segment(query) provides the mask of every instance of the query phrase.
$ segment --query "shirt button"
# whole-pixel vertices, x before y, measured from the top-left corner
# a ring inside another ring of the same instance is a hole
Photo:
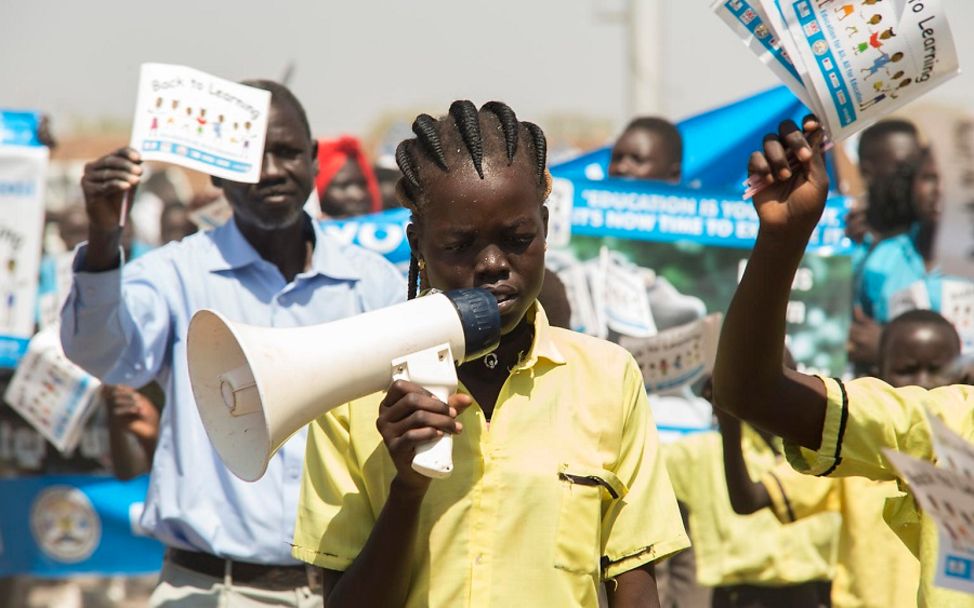
[[[480,566],[483,562],[483,554],[481,553],[476,556],[475,560],[475,564]]]

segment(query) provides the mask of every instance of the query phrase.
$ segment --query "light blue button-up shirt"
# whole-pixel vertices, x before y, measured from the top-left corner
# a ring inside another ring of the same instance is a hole
[[[310,269],[288,283],[277,267],[260,257],[232,220],[221,228],[192,236],[149,253],[120,269],[96,273],[76,272],[71,293],[62,311],[61,338],[67,357],[106,382],[142,386],[156,379],[165,390],[166,401],[141,525],[166,545],[238,560],[268,564],[295,564],[290,552],[305,452],[306,430],[299,432],[273,457],[263,478],[253,484],[238,479],[224,466],[206,436],[192,394],[186,359],[186,335],[191,316],[201,308],[214,308],[232,321],[267,327],[291,327],[324,323],[404,301],[406,289],[401,273],[380,256],[352,245],[341,245],[314,225],[315,243]],[[82,266],[86,250],[82,245],[75,258],[75,270]]]

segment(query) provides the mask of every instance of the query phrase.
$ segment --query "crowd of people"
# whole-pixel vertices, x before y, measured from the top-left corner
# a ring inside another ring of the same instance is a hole
[[[823,607],[974,606],[974,597],[933,587],[935,532],[879,449],[885,446],[934,460],[925,408],[971,440],[973,398],[957,362],[966,340],[941,313],[943,285],[933,247],[943,204],[936,156],[916,125],[898,118],[869,127],[858,140],[858,170],[866,187],[849,211],[846,234],[856,243],[847,379],[835,380],[801,374],[785,349],[785,310],[794,274],[830,191],[819,124],[812,118],[756,141],[752,158],[729,158],[769,185],[755,197],[761,232],[726,318],[713,377],[700,384],[700,395],[714,406],[715,430],[661,442],[639,366],[620,345],[571,331],[571,303],[562,280],[545,266],[550,176],[544,131],[501,102],[454,101],[441,118],[421,113],[395,154],[399,171],[375,168],[357,138],[315,139],[302,103],[283,84],[253,79],[244,83],[271,92],[271,102],[260,181],[250,185],[212,177],[213,193],[184,198],[131,148],[120,148],[86,164],[81,182],[83,201],[49,218],[59,236],[41,271],[55,276],[59,258],[68,260],[70,287],[57,303],[61,343],[68,358],[103,382],[103,406],[88,427],[102,439],[81,443],[91,471],[109,471],[121,479],[150,474],[141,526],[167,549],[149,601],[151,606],[512,606]],[[190,317],[201,308],[213,308],[235,322],[272,327],[308,326],[375,310],[438,290],[485,287],[497,297],[503,336],[494,354],[458,366],[461,389],[444,404],[410,381],[325,413],[286,442],[257,483],[244,482],[230,473],[211,446],[198,416],[187,369],[186,338]],[[679,129],[661,117],[639,117],[626,126],[612,148],[607,178],[680,183],[684,151]],[[316,220],[369,214],[399,205],[409,209],[410,269],[407,277],[379,255],[334,239]],[[443,434],[453,434],[456,468],[450,477],[432,481],[410,468],[417,447]],[[132,190],[157,200],[153,229],[119,225],[122,208]],[[0,462],[6,475],[57,472],[60,455],[37,438],[32,462]],[[229,221],[213,230],[196,230],[192,213],[218,197],[233,209]],[[929,295],[924,306],[899,294],[920,289]],[[0,425],[25,425],[3,406]]]

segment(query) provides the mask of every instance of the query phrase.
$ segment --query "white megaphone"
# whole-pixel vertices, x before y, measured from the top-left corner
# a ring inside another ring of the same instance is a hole
[[[326,324],[292,328],[264,328],[229,322],[214,310],[199,310],[189,325],[187,349],[190,379],[198,409],[209,439],[228,468],[243,480],[254,481],[262,477],[272,456],[292,434],[322,414],[339,405],[388,388],[394,379],[405,379],[421,385],[445,403],[457,387],[456,364],[480,357],[497,347],[500,339],[500,319],[495,297],[485,289],[465,289],[429,295],[397,305]],[[419,448],[411,466],[429,477],[446,477],[452,470],[452,436],[448,434]]]

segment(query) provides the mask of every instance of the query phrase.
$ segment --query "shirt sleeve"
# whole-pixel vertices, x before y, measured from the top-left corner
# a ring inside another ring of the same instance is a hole
[[[365,490],[360,468],[352,454],[350,436],[349,405],[344,405],[321,416],[309,426],[305,464],[300,493],[292,554],[296,559],[331,570],[343,571],[348,568],[364,547],[376,522]]]
[[[917,387],[894,388],[876,378],[865,378],[846,383],[823,378],[827,393],[827,406],[821,444],[818,450],[809,450],[787,442],[785,448],[789,461],[798,471],[813,475],[842,477],[860,476],[875,480],[891,480],[898,477],[882,450],[888,448],[924,460],[932,461],[934,457],[931,431],[926,412],[944,419],[948,426],[959,428],[974,409],[969,387],[947,387],[930,391]]]
[[[123,267],[101,272],[82,272],[88,245],[82,245],[76,253],[72,288],[61,312],[61,343],[68,358],[93,375],[106,382],[140,386],[147,384],[155,378],[166,358],[171,332],[170,311],[166,299],[168,271],[158,254],[150,254]]]
[[[803,474],[796,471],[787,463],[782,462],[766,473],[761,480],[771,500],[771,507],[780,522],[787,524],[824,512],[836,512],[840,510],[837,482],[832,479],[822,478]]]
[[[662,455],[655,425],[645,392],[642,377],[634,360],[629,355],[624,376],[625,413],[620,454],[614,473],[618,479],[628,490],[624,496],[611,502],[603,515],[602,533],[603,545],[603,577],[611,580],[622,573],[668,556],[688,547],[689,543]]]

